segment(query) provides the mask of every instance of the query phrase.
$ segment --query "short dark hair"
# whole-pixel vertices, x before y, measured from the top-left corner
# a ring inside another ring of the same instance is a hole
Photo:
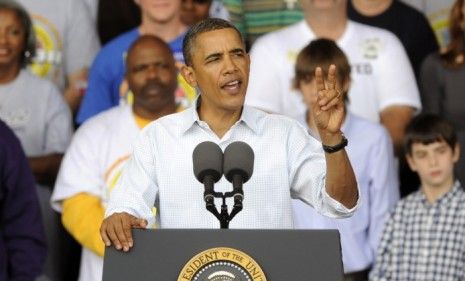
[[[439,115],[428,113],[422,113],[412,119],[406,128],[406,131],[404,139],[404,149],[407,154],[411,155],[412,151],[412,145],[415,143],[421,143],[425,145],[441,141],[445,141],[450,146],[452,150],[455,150],[457,139],[456,131],[452,123]]]
[[[240,37],[242,42],[244,41],[240,32],[233,24],[225,20],[217,18],[208,18],[195,24],[189,29],[184,38],[183,43],[183,54],[186,65],[191,66],[192,64],[192,56],[194,41],[196,40],[197,36],[203,33],[216,30],[225,29],[229,28],[235,30]]]
[[[23,27],[25,31],[25,44],[23,52],[21,59],[21,66],[24,67],[32,62],[32,58],[36,55],[36,39],[33,27],[32,21],[28,13],[22,5],[17,2],[13,0],[2,0],[0,3],[0,10],[10,10],[14,12],[18,16]]]
[[[338,82],[344,83],[343,82],[350,79],[351,68],[347,58],[343,51],[341,50],[333,40],[321,38],[312,41],[299,52],[294,69],[295,75],[293,83],[293,88],[298,89],[301,81],[312,81],[315,77],[315,71],[316,67],[321,67],[324,75],[327,76],[328,71],[331,64],[335,65],[337,69],[337,76]]]

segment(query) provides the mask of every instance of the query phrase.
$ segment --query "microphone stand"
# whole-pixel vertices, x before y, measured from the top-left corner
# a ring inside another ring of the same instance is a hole
[[[205,194],[206,209],[212,213],[220,222],[221,229],[229,229],[229,222],[233,219],[235,215],[241,211],[243,207],[242,204],[243,195],[239,192],[231,191],[233,192],[220,193],[222,192],[212,192],[206,195]],[[234,205],[231,213],[228,213],[228,207],[226,203],[226,198],[230,197],[234,197]],[[214,202],[214,198],[222,198],[221,212],[218,212]]]

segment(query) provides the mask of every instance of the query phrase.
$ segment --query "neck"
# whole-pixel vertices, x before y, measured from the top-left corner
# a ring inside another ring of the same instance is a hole
[[[178,16],[166,22],[157,22],[150,19],[146,16],[142,15],[142,23],[139,27],[139,32],[143,35],[147,34],[154,35],[160,38],[166,42],[170,42],[175,39],[180,35],[187,30],[187,26],[182,23]]]
[[[452,189],[454,185],[454,178],[452,177],[440,186],[433,186],[426,184],[422,184],[422,190],[427,198],[428,202],[433,203],[439,199],[441,197]]]
[[[365,16],[376,16],[383,13],[384,12],[390,7],[393,2],[393,0],[373,0],[367,1],[369,0],[352,0],[352,4],[355,10],[359,13]]]
[[[336,41],[342,36],[346,28],[347,22],[347,17],[346,6],[336,9],[330,9],[322,11],[309,10],[305,14],[305,20],[318,39],[322,37]]]
[[[166,115],[171,114],[176,112],[176,106],[174,102],[174,101],[168,105],[164,106],[163,107],[156,110],[143,108],[143,107],[138,106],[134,103],[132,108],[133,108],[134,115],[135,114],[141,118],[154,121],[155,120]]]
[[[18,76],[21,69],[19,63],[18,63],[13,66],[9,65],[5,66],[0,66],[0,84],[5,84],[10,82],[16,79],[17,75]]]
[[[212,131],[221,139],[229,130],[240,118],[242,113],[242,109],[234,111],[230,111],[212,110],[205,108],[205,105],[201,105],[198,109],[199,119],[207,123]]]

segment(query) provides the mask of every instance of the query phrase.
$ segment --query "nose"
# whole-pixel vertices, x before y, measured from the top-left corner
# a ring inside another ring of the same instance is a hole
[[[233,55],[226,55],[224,61],[224,73],[227,74],[236,72],[238,69],[236,62],[232,56],[235,56]]]
[[[436,166],[438,162],[437,156],[433,154],[432,154],[428,156],[428,164],[432,167]]]
[[[151,65],[147,68],[146,77],[147,75],[147,79],[153,79],[158,77],[158,70],[156,66],[152,65]]]

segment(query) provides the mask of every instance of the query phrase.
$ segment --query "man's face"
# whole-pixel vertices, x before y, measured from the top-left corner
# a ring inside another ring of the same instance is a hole
[[[183,68],[183,75],[190,85],[199,88],[201,92],[202,110],[225,111],[236,111],[241,109],[244,103],[245,96],[248,83],[250,60],[239,34],[234,29],[228,28],[206,32],[198,35],[193,43],[192,50],[192,66]]]
[[[16,13],[12,10],[6,9],[2,9],[0,12],[0,66],[13,65],[17,64],[19,66],[21,59],[25,46],[25,31]]]
[[[152,21],[160,23],[165,23],[171,21],[175,17],[179,17],[179,11],[181,7],[181,0],[134,0],[140,7],[142,13],[143,19],[149,19]]]
[[[211,4],[212,0],[182,0],[181,11],[181,19],[183,23],[190,26],[200,21],[209,17],[209,11]]]
[[[127,69],[126,78],[130,88],[134,95],[134,104],[135,110],[140,108],[149,112],[155,113],[165,106],[170,105],[174,102],[174,93],[177,87],[176,71],[174,58],[166,47],[155,41],[143,41],[128,54],[127,63]]]
[[[456,163],[459,157],[459,149],[458,145],[454,150],[444,141],[440,141],[434,142],[426,145],[421,143],[412,143],[411,155],[407,155],[407,160],[412,170],[417,172],[421,180],[423,186],[431,188],[448,188],[453,184],[454,176],[453,172],[455,163]]]

